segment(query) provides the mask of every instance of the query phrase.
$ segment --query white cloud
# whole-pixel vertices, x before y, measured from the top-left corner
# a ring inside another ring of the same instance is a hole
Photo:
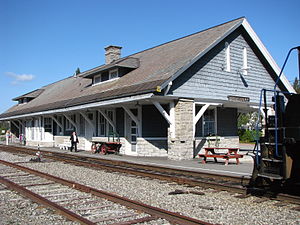
[[[11,72],[6,72],[5,74],[8,76],[13,78],[12,84],[15,85],[22,82],[25,82],[33,80],[35,77],[34,75],[30,74],[18,74]]]

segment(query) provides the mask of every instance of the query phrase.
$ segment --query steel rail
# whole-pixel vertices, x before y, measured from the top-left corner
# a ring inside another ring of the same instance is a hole
[[[196,177],[200,177],[215,178],[225,181],[230,181],[241,182],[242,178],[245,181],[249,181],[251,177],[241,177],[226,175],[222,175],[215,173],[208,173],[196,171],[182,170],[182,169],[166,167],[158,166],[148,165],[120,160],[115,160],[100,158],[95,158],[87,156],[75,155],[70,155],[72,154],[50,151],[44,150],[37,150],[42,152],[43,152],[45,157],[53,156],[55,155],[65,157],[71,159],[82,159],[82,161],[87,161],[101,163],[105,163],[110,164],[114,166],[120,166],[125,167],[138,168],[142,170],[151,170],[159,172],[169,173],[175,175],[183,175]],[[31,151],[33,156],[36,153],[37,149],[34,149],[26,147],[8,146],[0,144],[0,147],[6,148],[12,147],[16,150],[27,153],[27,151]],[[59,160],[59,157],[54,159]]]
[[[77,155],[71,155],[66,153],[62,153],[49,151],[43,151],[44,156],[51,159],[58,160],[82,166],[108,170],[123,173],[132,174],[138,176],[149,177],[155,179],[166,180],[171,182],[175,182],[179,184],[183,184],[196,186],[200,186],[206,188],[211,188],[224,191],[230,191],[237,192],[242,194],[246,193],[246,189],[243,185],[242,182],[249,183],[249,178],[234,177],[226,175],[222,176],[222,175],[211,174],[202,172],[196,172],[184,170],[169,168],[162,167],[158,166],[144,165],[122,161],[118,161],[105,159],[95,159],[95,158]],[[231,185],[219,183],[222,181],[229,181],[240,184],[238,185]],[[202,179],[216,179],[219,181],[208,181]],[[22,152],[26,149],[18,147],[16,148]],[[29,149],[27,148],[29,151],[36,152],[36,149]]]
[[[144,176],[156,179],[165,180],[172,182],[176,182],[180,184],[185,184],[195,186],[200,186],[206,188],[212,188],[218,190],[234,192],[246,195],[247,193],[247,189],[245,183],[248,184],[250,179],[247,177],[236,177],[225,175],[214,174],[202,172],[197,172],[158,166],[146,165],[117,160],[113,160],[77,155],[72,155],[67,153],[39,150],[43,152],[45,157],[47,157],[51,159],[63,161],[82,166],[102,169],[131,174],[138,176]],[[285,201],[296,204],[300,204],[300,197],[281,193],[280,193],[273,197],[281,201]],[[37,151],[37,149],[2,145],[0,143],[0,151],[2,146],[6,150],[10,149],[13,152],[17,151],[28,154],[29,150],[33,156]],[[197,180],[197,178],[204,178],[211,178],[219,180],[236,182],[242,184],[239,186],[234,186],[220,183],[216,181],[213,182]],[[136,170],[135,167],[139,167],[142,171]],[[111,165],[105,165],[105,163],[109,164]],[[151,170],[149,171],[144,171],[145,170]]]
[[[17,192],[28,198],[29,198],[38,203],[42,204],[55,210],[60,214],[61,214],[69,219],[73,221],[76,221],[82,224],[89,225],[96,225],[96,224],[73,212],[63,207],[62,207],[55,203],[50,201],[47,199],[19,185],[8,180],[1,176],[0,177],[0,182],[8,187],[8,188]],[[2,159],[1,162],[2,164]]]
[[[201,224],[206,225],[212,225],[210,223],[185,216],[169,211],[152,206],[120,196],[115,194],[104,191],[98,190],[94,188],[71,181],[48,174],[38,171],[25,167],[12,163],[6,161],[0,160],[0,164],[1,163],[8,166],[13,167],[26,172],[37,175],[56,182],[73,188],[79,190],[83,192],[89,193],[99,197],[107,199],[114,202],[128,207],[134,209],[144,212],[156,217],[165,219],[174,224],[191,225]],[[89,224],[87,220],[85,224]],[[51,204],[45,203],[49,206]],[[67,213],[66,210],[62,212]],[[37,198],[36,201],[40,201]],[[1,181],[3,180],[1,176]]]

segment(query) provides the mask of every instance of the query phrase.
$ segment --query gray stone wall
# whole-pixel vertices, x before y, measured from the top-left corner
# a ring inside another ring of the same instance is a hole
[[[54,142],[46,141],[34,141],[28,140],[30,141],[26,141],[26,146],[32,146],[39,147],[37,146],[42,147],[52,147],[56,146],[54,144]]]
[[[137,155],[140,156],[162,157],[166,157],[168,153],[167,152],[167,139],[157,138],[151,138],[147,139],[143,138],[138,138],[137,141]]]
[[[180,99],[175,105],[175,138],[170,138],[170,131],[168,135],[169,136],[168,141],[168,158],[176,160],[193,159],[193,114],[194,116],[193,100],[185,99]]]

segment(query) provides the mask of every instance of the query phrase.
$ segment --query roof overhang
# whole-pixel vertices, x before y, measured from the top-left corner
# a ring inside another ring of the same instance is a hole
[[[19,115],[6,117],[0,118],[0,121],[19,119],[29,117],[39,116],[53,114],[60,114],[69,112],[82,110],[95,108],[100,107],[105,107],[105,106],[132,102],[151,98],[154,94],[152,93],[147,93],[149,94],[144,94],[119,98],[115,99],[108,100],[91,103],[75,106],[57,109],[36,112]]]

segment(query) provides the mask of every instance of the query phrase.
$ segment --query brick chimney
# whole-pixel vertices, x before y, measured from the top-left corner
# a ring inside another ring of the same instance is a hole
[[[108,64],[112,63],[113,61],[118,60],[121,56],[121,49],[122,47],[110,45],[111,46],[106,47],[105,50],[105,63]]]

